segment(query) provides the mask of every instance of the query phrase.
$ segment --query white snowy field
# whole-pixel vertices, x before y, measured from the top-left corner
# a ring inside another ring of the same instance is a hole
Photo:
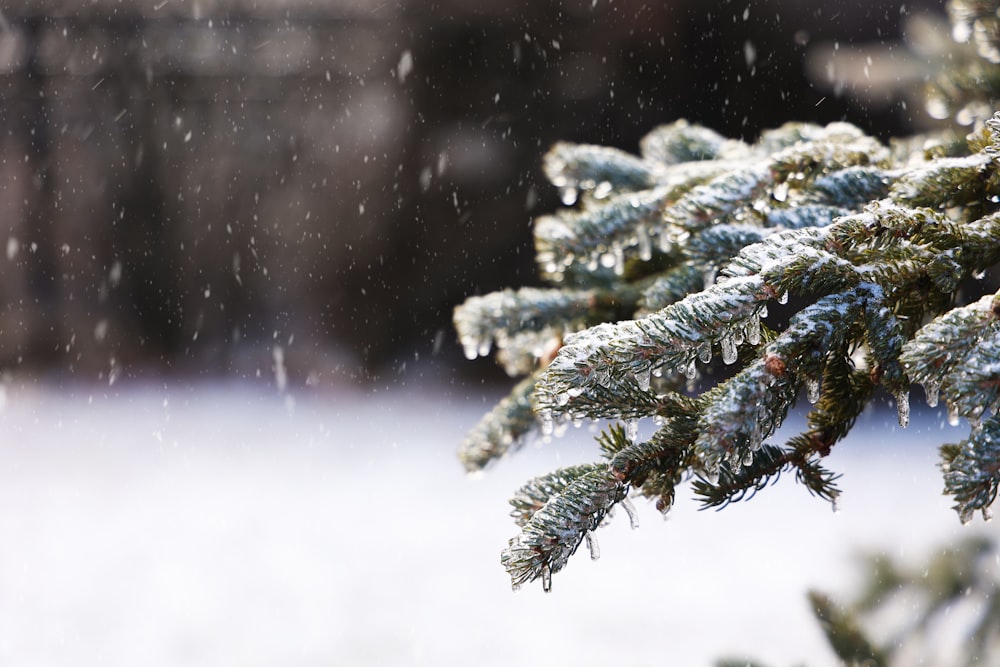
[[[649,504],[636,500],[642,526],[633,532],[623,514],[598,533],[602,558],[592,563],[582,548],[545,595],[537,583],[513,594],[498,555],[515,529],[505,500],[527,477],[598,455],[586,428],[542,447],[530,447],[476,479],[466,476],[454,456],[456,445],[496,395],[464,397],[437,386],[380,391],[350,389],[283,395],[250,384],[198,385],[8,386],[0,418],[0,664],[17,666],[300,665],[679,665],[697,667],[723,656],[752,656],[775,665],[833,665],[803,596],[809,586],[844,595],[852,591],[857,550],[879,548],[916,558],[943,542],[993,525],[960,526],[941,489],[935,445],[963,436],[931,414],[901,433],[889,413],[867,416],[828,462],[844,474],[841,511],[837,514],[786,478],[746,503],[718,512],[700,512],[684,498],[666,523]]]

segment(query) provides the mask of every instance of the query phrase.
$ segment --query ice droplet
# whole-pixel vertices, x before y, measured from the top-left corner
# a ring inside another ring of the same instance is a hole
[[[550,567],[547,564],[542,566],[541,575],[543,591],[550,594],[552,587],[552,575]]]
[[[783,305],[787,304],[789,296],[787,291],[784,291],[778,296],[777,301],[778,303]]]
[[[698,359],[704,364],[709,364],[712,359],[712,347],[710,341],[706,341],[699,346],[698,351]]]
[[[807,395],[807,399],[810,404],[814,404],[819,400],[820,394],[820,385],[819,381],[813,378],[806,378],[805,383],[806,391]]]
[[[745,467],[752,466],[754,458],[753,452],[748,452],[743,455],[742,461],[742,465]]]
[[[475,360],[478,356],[478,345],[476,341],[471,339],[463,339],[462,343],[464,354],[467,360]]]
[[[719,341],[722,353],[723,362],[728,365],[734,363],[737,359],[737,348],[734,339],[729,335],[724,335]]]
[[[638,438],[638,428],[639,420],[634,418],[625,421],[625,427],[626,435],[632,442],[636,442]]]
[[[553,434],[554,428],[554,422],[552,414],[550,412],[546,411],[540,414],[541,428],[543,435],[550,436]]]
[[[566,206],[571,206],[575,204],[578,197],[578,193],[576,189],[571,187],[565,187],[560,192],[560,198],[562,203]]]
[[[936,407],[938,403],[940,386],[938,383],[928,381],[924,383],[925,397],[927,405],[932,408]]]
[[[628,516],[630,521],[630,526],[633,530],[639,527],[639,522],[636,509],[628,497],[621,500],[621,505]]]
[[[760,319],[764,319],[768,317],[768,310],[766,304],[762,304],[758,312],[758,316]]]
[[[948,405],[948,413],[947,420],[949,425],[955,427],[959,425],[959,414],[956,407],[953,405]]]
[[[586,545],[590,554],[590,558],[595,561],[600,558],[600,551],[598,543],[595,537],[589,531],[585,536]]]
[[[650,261],[652,258],[652,246],[649,231],[645,225],[640,225],[637,230],[637,237],[639,258],[643,261]]]
[[[896,394],[896,400],[899,425],[905,428],[909,422],[910,414],[909,391],[904,389]]]
[[[567,405],[570,399],[568,392],[561,392],[557,397],[556,401],[558,406],[563,406]]]
[[[635,372],[635,378],[637,386],[643,391],[649,390],[651,383],[651,371],[648,369]]]
[[[974,511],[970,508],[964,507],[959,514],[960,523],[964,526],[970,524],[972,520],[974,515]]]
[[[491,350],[492,345],[492,341],[489,339],[485,339],[480,341],[478,347],[478,356],[485,357],[489,355]]]

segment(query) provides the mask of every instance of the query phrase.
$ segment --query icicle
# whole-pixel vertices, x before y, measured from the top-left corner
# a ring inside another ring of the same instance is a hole
[[[778,303],[783,305],[787,304],[789,296],[787,291],[784,291],[778,296],[777,301]]]
[[[717,267],[712,264],[706,264],[702,270],[702,275],[705,289],[711,286],[715,283],[717,273]]]
[[[641,261],[650,261],[652,258],[652,246],[649,231],[646,225],[640,225],[637,230],[638,253]]]
[[[834,496],[831,501],[831,507],[834,514],[839,514],[841,510],[839,502],[839,496]]]
[[[467,360],[475,360],[479,355],[480,343],[476,338],[469,336],[461,338],[461,343],[463,347],[464,354]]]
[[[939,399],[940,384],[928,381],[924,383],[925,397],[926,402],[929,407],[933,408],[937,406]]]
[[[543,591],[550,594],[552,587],[552,575],[550,567],[547,564],[542,566],[541,575]]]
[[[585,536],[586,545],[590,554],[591,560],[595,561],[600,558],[600,551],[598,543],[595,537],[589,531]]]
[[[755,346],[760,344],[761,340],[761,335],[760,314],[754,314],[749,318],[745,327],[745,337],[747,342],[751,345]]]
[[[636,418],[625,420],[625,429],[626,435],[632,442],[636,442],[638,439],[638,426],[639,420]]]
[[[906,427],[909,422],[910,413],[909,392],[905,389],[895,394],[898,417],[898,421],[901,427]]]
[[[619,245],[615,245],[613,249],[614,259],[614,270],[616,275],[620,276],[624,275],[625,262],[624,255],[624,249]]]
[[[965,525],[969,525],[972,521],[974,515],[974,511],[972,508],[964,507],[960,510],[959,515],[960,522],[963,526]]]
[[[544,436],[551,436],[554,431],[554,422],[552,413],[548,411],[544,411],[539,414],[541,422],[541,430]]]
[[[804,383],[806,388],[807,399],[810,404],[816,404],[820,397],[820,384],[818,380],[813,378],[806,378]]]
[[[712,359],[712,346],[710,341],[706,341],[698,347],[698,352],[697,352],[699,360],[704,364],[709,364]]]
[[[639,523],[636,509],[628,497],[622,499],[621,503],[620,503],[628,516],[630,521],[630,526],[633,530],[639,527]]]
[[[645,391],[649,390],[651,383],[651,369],[646,369],[644,370],[640,370],[635,373],[635,381],[640,390]]]
[[[949,403],[948,408],[948,412],[947,421],[950,426],[955,427],[959,425],[959,414],[955,405]]]
[[[578,191],[572,187],[566,187],[561,189],[560,194],[560,199],[565,206],[571,206],[575,204],[578,198]]]
[[[722,353],[723,362],[728,365],[734,363],[737,359],[737,348],[734,340],[731,335],[722,335],[719,341]]]
[[[492,345],[492,341],[488,338],[479,342],[478,348],[477,352],[479,357],[485,357],[489,355],[491,350]]]

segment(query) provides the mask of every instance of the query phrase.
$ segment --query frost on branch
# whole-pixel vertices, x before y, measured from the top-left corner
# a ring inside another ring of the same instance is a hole
[[[550,287],[509,290],[470,299],[456,310],[455,323],[469,357],[493,351],[509,373],[528,377],[471,431],[460,453],[468,468],[479,469],[522,443],[533,432],[556,433],[556,425],[588,419],[619,419],[597,438],[605,461],[564,469],[530,482],[515,495],[513,516],[521,529],[501,558],[515,586],[540,578],[545,588],[583,541],[597,554],[593,531],[633,491],[654,501],[659,512],[670,512],[679,485],[689,479],[704,506],[719,507],[753,496],[786,472],[817,497],[834,503],[838,496],[837,475],[820,465],[881,388],[894,397],[901,426],[909,421],[910,381],[922,384],[929,405],[943,397],[953,415],[967,418],[974,428],[967,442],[943,447],[945,485],[964,521],[994,503],[998,481],[997,410],[1000,405],[1000,297],[982,294],[1000,255],[1000,115],[973,130],[963,145],[941,138],[913,139],[891,150],[848,124],[790,124],[763,134],[755,144],[723,139],[713,131],[680,121],[655,129],[641,143],[641,157],[602,147],[558,144],[545,159],[546,174],[562,192],[565,208],[535,221],[535,239],[540,272]],[[796,404],[807,405],[806,430],[780,443],[773,436]]]

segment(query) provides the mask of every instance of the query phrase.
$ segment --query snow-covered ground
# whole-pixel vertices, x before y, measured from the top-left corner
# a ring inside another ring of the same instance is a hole
[[[507,514],[507,496],[531,475],[598,455],[586,428],[545,446],[529,448],[478,478],[466,477],[453,455],[458,442],[493,399],[432,387],[374,390],[347,389],[285,395],[248,384],[7,387],[0,422],[0,664],[21,666],[305,665],[708,665],[716,657],[748,655],[782,666],[802,662],[821,667],[833,663],[803,598],[808,586],[846,594],[855,578],[854,552],[875,547],[917,558],[938,543],[993,525],[960,526],[941,489],[935,449],[942,440],[958,441],[963,431],[940,426],[939,415],[915,415],[915,424],[901,433],[889,413],[866,416],[828,463],[844,473],[841,511],[837,514],[786,478],[753,500],[718,512],[699,512],[683,499],[667,523],[649,506],[637,500],[642,526],[631,532],[623,515],[599,532],[602,557],[595,563],[580,552],[555,579],[551,595],[535,584],[513,594],[498,555],[515,528]]]

